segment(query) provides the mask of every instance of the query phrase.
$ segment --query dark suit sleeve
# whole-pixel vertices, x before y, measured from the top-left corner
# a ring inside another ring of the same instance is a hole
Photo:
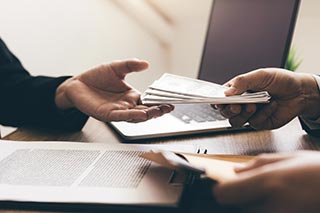
[[[317,137],[320,137],[320,123],[313,121],[312,121],[299,117],[300,122],[301,126],[309,135]]]
[[[80,130],[88,119],[87,116],[75,109],[64,111],[59,110],[56,106],[54,101],[56,89],[62,82],[70,77],[64,77],[54,78],[42,76],[33,77],[24,68],[20,62],[9,50],[0,38],[0,123],[4,125],[17,126],[33,126],[69,130]]]

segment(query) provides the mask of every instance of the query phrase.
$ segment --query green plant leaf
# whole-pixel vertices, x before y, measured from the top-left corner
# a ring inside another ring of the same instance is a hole
[[[296,71],[300,66],[302,64],[303,60],[298,58],[297,55],[296,51],[294,47],[292,47],[289,52],[287,60],[285,67],[285,69],[292,71]]]

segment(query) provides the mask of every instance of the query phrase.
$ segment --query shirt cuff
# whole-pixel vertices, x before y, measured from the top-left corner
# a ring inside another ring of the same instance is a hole
[[[299,119],[303,129],[308,133],[312,135],[319,136],[320,136],[320,118],[316,119],[306,119],[308,118],[299,117]],[[316,80],[318,87],[319,93],[320,91],[320,76],[318,75],[313,74],[313,78]]]
[[[316,80],[318,87],[320,93],[320,76],[318,75],[313,74],[313,78]]]
[[[320,124],[314,121],[312,121],[299,117],[300,122],[302,129],[308,133],[308,134],[313,136],[320,137]]]
[[[302,118],[310,127],[319,125],[319,129],[320,127],[320,117],[316,119],[312,119],[312,120],[310,119]],[[312,75],[315,80],[316,80],[318,87],[318,91],[320,94],[320,76],[318,75],[312,74],[314,75]]]

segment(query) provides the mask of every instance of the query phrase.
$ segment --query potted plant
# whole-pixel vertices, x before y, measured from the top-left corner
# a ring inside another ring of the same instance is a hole
[[[293,71],[296,71],[302,63],[303,60],[300,58],[298,58],[296,50],[294,47],[292,47],[289,52],[287,60],[285,67],[285,69],[295,72]]]

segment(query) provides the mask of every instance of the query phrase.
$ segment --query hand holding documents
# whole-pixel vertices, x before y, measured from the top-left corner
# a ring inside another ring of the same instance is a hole
[[[150,152],[142,154],[141,157],[150,160],[170,169],[181,170],[185,170],[194,172],[205,175],[205,176],[218,182],[222,182],[230,180],[236,178],[236,174],[234,170],[234,167],[239,164],[247,162],[254,158],[251,156],[227,155],[214,155],[200,154],[180,153],[176,153],[168,151],[150,151]]]
[[[155,81],[144,93],[141,99],[143,104],[151,105],[154,104],[193,104],[202,103],[213,104],[236,104],[259,103],[267,103],[270,99],[270,95],[266,91],[250,93],[245,93],[241,95],[231,96],[225,96],[224,92],[229,88],[215,83],[213,83],[190,78],[169,74],[165,73],[160,79]]]

